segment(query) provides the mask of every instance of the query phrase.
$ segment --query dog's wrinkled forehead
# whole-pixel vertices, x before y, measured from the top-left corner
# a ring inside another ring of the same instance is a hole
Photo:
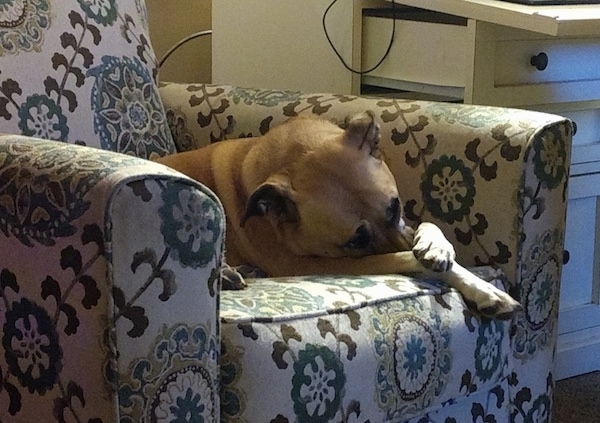
[[[395,179],[383,159],[379,149],[380,127],[371,111],[348,117],[343,124],[337,125],[323,121],[318,125],[308,125],[301,129],[312,132],[307,153],[295,157],[289,171],[292,186],[296,189],[309,193],[322,192],[324,197],[345,195],[335,191],[343,191],[350,202],[353,197],[366,198],[378,208],[398,197]]]

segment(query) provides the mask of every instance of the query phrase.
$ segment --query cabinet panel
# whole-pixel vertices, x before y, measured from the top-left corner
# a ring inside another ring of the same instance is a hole
[[[565,250],[569,252],[569,262],[563,268],[560,296],[560,311],[592,302],[592,283],[594,272],[594,263],[595,233],[597,206],[596,196],[587,198],[573,199],[569,201],[567,215],[567,226],[565,244]]]
[[[470,42],[467,26],[426,22],[419,22],[397,19],[394,41],[389,54],[380,67],[369,73],[369,77],[376,77],[448,87],[464,87],[466,81],[465,76],[468,66],[468,54]],[[365,17],[363,21],[362,54],[362,69],[373,67],[384,55],[390,38],[392,19],[377,17]]]
[[[576,123],[577,127],[577,131],[573,139],[573,147],[585,146],[593,144],[600,145],[600,109],[590,109],[586,110],[562,111],[553,111],[557,114],[568,117]],[[600,66],[598,68],[600,71]]]
[[[576,124],[577,130],[573,138],[573,144],[571,160],[571,176],[598,174],[600,171],[600,124],[600,109],[575,110],[561,111],[560,108],[551,110],[550,112],[570,118]]]

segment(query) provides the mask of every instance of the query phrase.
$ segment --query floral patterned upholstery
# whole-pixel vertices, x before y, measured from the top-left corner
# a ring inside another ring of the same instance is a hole
[[[144,159],[175,152],[171,136],[165,123],[165,114],[156,86],[157,61],[149,42],[145,4],[143,0],[118,1],[114,0],[5,0],[0,5],[0,131],[86,145],[131,154]]]
[[[440,410],[443,403],[464,401],[466,395],[487,401],[490,392],[503,400],[481,409],[487,414],[500,414],[509,392],[508,379],[510,372],[510,323],[494,320],[480,321],[465,310],[460,295],[434,282],[396,275],[358,277],[317,277],[266,279],[250,282],[246,291],[224,291],[221,302],[221,318],[223,323],[221,369],[222,421],[270,421],[280,415],[280,421],[338,421],[343,414],[365,421],[396,422],[414,418],[419,422],[426,413],[433,422],[452,417],[458,422],[462,416],[451,407]],[[477,268],[489,280],[498,274],[489,268]],[[267,410],[256,408],[265,397],[270,398]]]
[[[177,149],[186,150],[224,139],[258,135],[296,114],[311,113],[342,123],[347,116],[370,108],[382,123],[381,149],[398,182],[407,217],[414,223],[431,220],[439,225],[456,247],[459,260],[466,266],[476,266],[521,301],[525,309],[511,322],[487,321],[473,316],[457,293],[435,283],[405,276],[319,277],[250,280],[247,291],[221,293],[221,420],[229,422],[409,422],[414,423],[549,422],[554,385],[553,360],[556,341],[558,298],[562,259],[571,126],[566,118],[526,111],[466,105],[252,89],[225,86],[166,84],[160,89]]]
[[[172,405],[183,399],[210,422],[218,415],[218,329],[216,325],[219,271],[222,253],[224,214],[217,199],[200,185],[149,161],[101,150],[14,135],[0,137],[0,280],[2,339],[0,362],[2,382],[0,413],[3,421],[104,421],[140,422],[145,415],[167,419],[178,411]]]
[[[157,89],[156,60],[150,46],[143,0],[0,0],[0,134],[0,159],[0,314],[2,327],[0,353],[0,421],[162,422],[173,421],[274,422],[549,422],[554,385],[553,368],[571,130],[567,119],[534,112],[452,104],[251,89],[226,86],[167,84]],[[459,260],[522,301],[525,310],[510,322],[482,320],[470,312],[459,295],[436,281],[397,275],[252,279],[244,292],[220,291],[219,274],[223,259],[224,215],[218,199],[200,184],[146,159],[227,139],[261,134],[295,114],[312,113],[338,122],[365,109],[373,110],[382,124],[382,149],[396,177],[409,219],[414,223],[429,220],[439,224],[457,248]]]

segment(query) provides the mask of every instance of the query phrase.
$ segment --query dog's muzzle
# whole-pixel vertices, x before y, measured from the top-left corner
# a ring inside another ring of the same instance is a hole
[[[399,251],[404,251],[411,250],[414,244],[414,231],[411,227],[407,226],[403,219],[400,219],[397,228],[397,238],[396,243]]]

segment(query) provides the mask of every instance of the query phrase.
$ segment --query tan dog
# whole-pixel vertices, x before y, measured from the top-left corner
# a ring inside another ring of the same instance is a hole
[[[378,147],[379,129],[371,112],[352,117],[343,129],[330,122],[318,118],[297,117],[273,129],[262,137],[219,142],[198,150],[166,156],[158,161],[202,182],[216,193],[223,203],[227,216],[226,254],[228,264],[232,266],[245,264],[255,266],[274,276],[333,274],[349,274],[432,273],[460,292],[468,303],[484,315],[508,318],[521,306],[509,296],[454,262],[455,251],[437,226],[424,222],[414,231],[405,225],[402,216],[402,207],[394,177],[380,156]]]

